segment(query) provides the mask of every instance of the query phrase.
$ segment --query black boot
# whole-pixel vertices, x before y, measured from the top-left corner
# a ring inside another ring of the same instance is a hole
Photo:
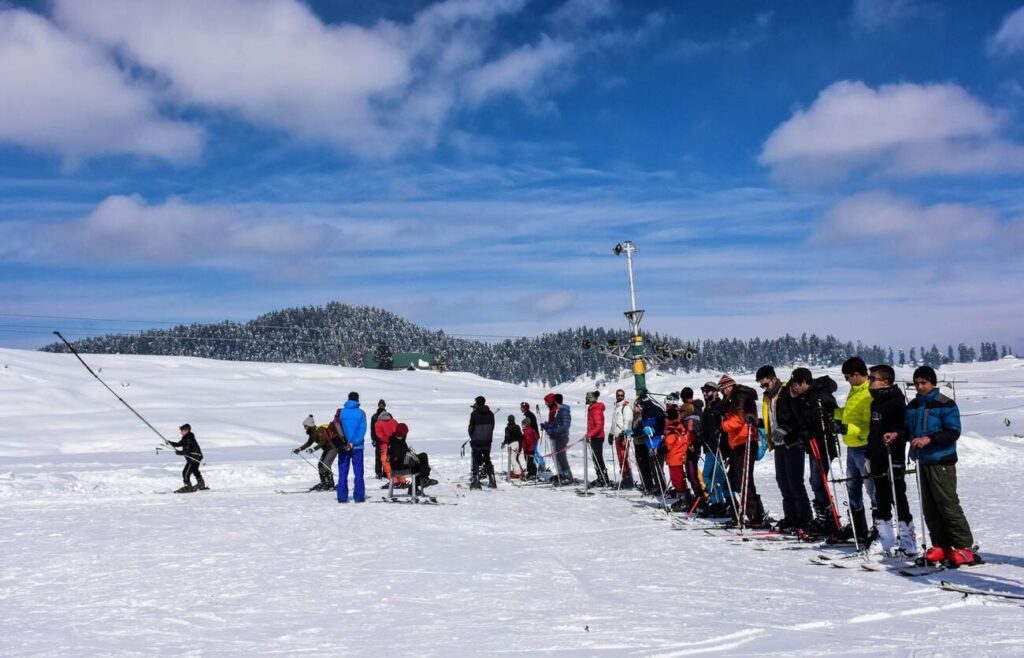
[[[200,491],[209,489],[208,488],[205,483],[203,477],[197,477],[197,483],[194,489]]]
[[[493,465],[488,465],[487,470],[488,484],[489,488],[495,489],[497,486],[495,474],[493,467]]]

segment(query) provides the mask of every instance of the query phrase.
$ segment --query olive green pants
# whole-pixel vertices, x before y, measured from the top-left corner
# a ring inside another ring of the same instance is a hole
[[[956,466],[952,464],[946,465],[921,465],[921,494],[923,503],[925,520],[929,531],[932,545],[947,548],[971,548],[974,542],[971,530],[961,506],[957,492],[957,483]]]

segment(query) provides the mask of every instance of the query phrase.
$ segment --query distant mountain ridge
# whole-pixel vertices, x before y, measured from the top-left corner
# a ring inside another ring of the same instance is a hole
[[[445,332],[426,329],[384,309],[331,302],[323,306],[307,306],[270,312],[244,323],[229,322],[183,325],[167,329],[148,329],[136,334],[114,334],[71,341],[77,350],[88,353],[190,356],[224,360],[311,363],[360,367],[366,352],[385,342],[392,351],[425,352],[441,356],[449,370],[463,371],[506,382],[556,384],[584,377],[618,377],[629,364],[580,347],[585,339],[597,344],[628,341],[628,331],[580,327],[529,338],[508,339],[493,343],[449,336]],[[673,362],[667,370],[750,371],[765,363],[835,365],[856,353],[869,362],[886,362],[886,349],[814,335],[786,336],[775,339],[726,339],[689,341],[659,334],[647,335],[652,342],[693,345],[699,352],[693,360]],[[40,348],[52,352],[67,351],[61,342]]]

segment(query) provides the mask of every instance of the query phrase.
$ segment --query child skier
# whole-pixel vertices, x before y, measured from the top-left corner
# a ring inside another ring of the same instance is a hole
[[[179,442],[168,441],[168,444],[175,448],[175,453],[185,457],[186,461],[182,474],[184,485],[174,493],[187,493],[195,491],[208,489],[199,470],[199,466],[203,458],[203,454],[194,434],[192,433],[190,424],[186,423],[179,427],[182,437]],[[193,474],[196,479],[196,485],[192,487],[191,478]]]
[[[523,475],[522,465],[520,461],[520,456],[522,448],[523,436],[522,431],[517,423],[514,415],[510,414],[507,418],[507,422],[502,446],[510,451],[509,456],[509,475],[510,479],[521,479]]]

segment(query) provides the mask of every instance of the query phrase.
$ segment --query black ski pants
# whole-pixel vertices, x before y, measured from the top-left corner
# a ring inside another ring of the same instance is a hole
[[[186,463],[183,470],[182,475],[185,486],[191,486],[191,477],[195,476],[197,486],[205,486],[204,480],[199,470],[200,460],[196,460],[192,458],[186,457]]]
[[[634,448],[637,466],[643,488],[646,492],[650,493],[657,490],[657,485],[654,479],[651,456],[651,454],[645,442],[634,442]]]
[[[527,478],[535,478],[537,475],[537,467],[535,462],[533,453],[526,454],[527,474]]]
[[[868,457],[872,475],[879,476],[875,481],[877,505],[875,516],[876,520],[891,521],[893,516],[894,490],[896,513],[899,521],[910,523],[913,519],[906,493],[905,471],[906,455],[906,441],[900,438],[888,446],[881,440],[871,440],[868,445]],[[892,458],[892,469],[890,474],[889,461],[890,451]]]
[[[596,477],[598,480],[606,483],[609,482],[609,478],[605,462],[603,456],[603,451],[604,441],[603,437],[597,437],[588,439],[593,460],[596,472]]]
[[[568,451],[569,437],[567,435],[563,437],[551,437],[555,452],[555,458],[558,476],[562,479],[572,480],[573,478],[568,458]]]
[[[757,448],[751,441],[744,445],[731,449],[729,464],[729,478],[733,493],[737,503],[737,508],[743,507],[742,511],[748,522],[758,522],[763,515],[761,509],[760,499],[756,491],[753,474]]]
[[[330,446],[322,451],[318,464],[318,471],[320,478],[322,484],[334,486],[333,465],[337,457],[338,452],[336,448]]]
[[[471,445],[471,455],[472,469],[471,482],[479,482],[481,475],[489,476],[493,474],[494,470],[490,455],[490,445]]]
[[[787,448],[784,444],[774,446],[774,455],[776,474],[776,480],[782,496],[784,517],[786,521],[801,525],[811,520],[811,509],[808,495],[804,483],[805,455],[806,451],[802,443]]]

